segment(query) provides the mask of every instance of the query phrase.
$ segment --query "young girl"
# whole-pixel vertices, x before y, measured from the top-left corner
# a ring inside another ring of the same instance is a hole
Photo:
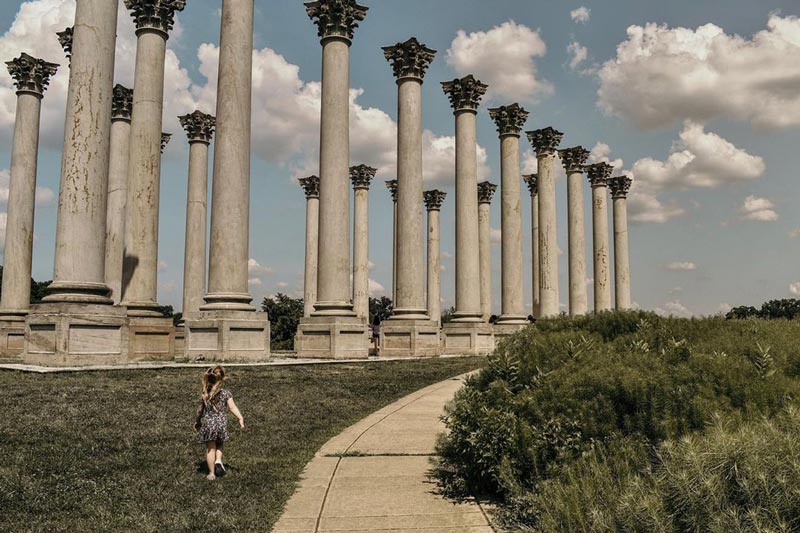
[[[209,369],[204,373],[202,381],[202,396],[197,408],[196,419],[194,427],[198,434],[198,442],[206,445],[206,460],[209,472],[207,479],[214,480],[225,473],[222,458],[222,451],[223,443],[229,439],[227,428],[227,409],[238,419],[241,430],[245,429],[244,419],[237,407],[229,390],[222,388],[225,380],[225,369],[218,365]]]

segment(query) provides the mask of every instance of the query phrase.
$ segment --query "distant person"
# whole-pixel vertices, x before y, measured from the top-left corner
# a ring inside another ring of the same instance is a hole
[[[529,323],[534,324],[536,323],[536,318],[532,315],[528,315],[527,319]]]
[[[241,430],[245,431],[245,425],[243,417],[234,402],[232,394],[229,390],[222,388],[225,381],[225,371],[222,366],[218,365],[207,370],[204,374],[202,380],[202,395],[197,407],[196,420],[194,427],[198,434],[198,443],[206,445],[206,460],[209,472],[206,479],[213,481],[216,477],[226,474],[222,459],[222,444],[230,439],[227,430],[227,411],[229,410],[238,420]]]
[[[371,327],[371,332],[372,340],[374,348],[374,353],[377,355],[379,351],[380,337],[380,318],[376,315],[373,320]]]

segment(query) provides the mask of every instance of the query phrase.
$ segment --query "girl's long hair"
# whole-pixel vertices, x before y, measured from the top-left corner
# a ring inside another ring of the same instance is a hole
[[[225,378],[225,371],[223,367],[219,365],[210,368],[203,374],[202,385],[202,399],[205,405],[209,406],[221,389]]]

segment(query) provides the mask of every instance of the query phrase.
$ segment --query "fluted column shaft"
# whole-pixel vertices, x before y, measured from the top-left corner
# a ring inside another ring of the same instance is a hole
[[[537,181],[538,178],[536,174],[522,176],[528,186],[531,197],[531,270],[532,286],[531,315],[535,317],[539,317],[539,262],[538,229],[538,204]]]
[[[123,262],[122,304],[127,306],[129,315],[159,316],[157,298],[158,233],[160,190],[163,97],[166,44],[168,36],[165,31],[146,26],[137,29],[137,45],[133,101],[134,112],[131,123],[129,164],[128,173],[128,191],[125,230],[125,256]]]
[[[615,302],[617,310],[626,310],[631,308],[631,297],[630,276],[627,213],[627,199],[624,197],[615,197],[613,200],[614,222],[614,242],[615,264]]]
[[[559,301],[558,268],[557,219],[557,211],[554,168],[554,152],[538,153],[538,170],[539,260],[540,316],[545,317],[557,316],[560,311]]]
[[[193,138],[190,142],[186,219],[184,265],[183,298],[183,316],[198,312],[203,304],[206,287],[206,239],[207,217],[208,173],[209,142]]]
[[[502,264],[502,311],[497,323],[504,324],[524,324],[526,320],[522,273],[523,269],[522,246],[519,139],[518,135],[509,134],[501,137],[501,196]]]
[[[223,0],[222,13],[216,118],[216,134],[214,156],[208,286],[208,292],[201,310],[231,310],[252,311],[248,281],[251,125],[252,61],[254,0]]]
[[[609,264],[609,237],[607,195],[607,184],[603,183],[592,185],[593,215],[594,286],[594,303],[596,312],[604,311],[612,309],[611,296],[611,288]]]
[[[584,211],[583,182],[583,174],[581,170],[572,169],[567,175],[568,199],[568,252],[569,274],[569,314],[573,316],[588,313],[588,296],[586,284],[586,249]]]
[[[314,310],[314,304],[316,300],[317,282],[319,213],[319,179],[316,175],[299,180],[306,193],[306,228],[304,282],[304,317],[310,317]]]
[[[440,324],[441,322],[441,270],[440,247],[440,213],[439,209],[429,209],[427,217],[428,236],[427,241],[427,308],[430,318]]]
[[[69,89],[67,99],[64,143],[60,185],[55,257],[54,278],[45,301],[112,304],[105,282],[105,245],[107,194],[107,179],[109,168],[109,150],[118,2],[114,0],[77,0],[73,38]]]
[[[479,280],[480,294],[480,307],[482,320],[488,322],[492,314],[492,279],[491,256],[491,246],[490,203],[486,202],[479,202],[478,207],[479,241],[479,246],[480,276]]]
[[[369,321],[369,186],[376,173],[377,169],[362,164],[350,168],[350,177],[353,184],[354,192],[353,257],[353,307],[357,317]]]
[[[12,148],[6,227],[2,287],[2,296],[0,300],[0,316],[22,316],[28,313],[30,305],[32,254],[40,121],[42,93],[37,91],[19,90],[17,94],[16,112]]]

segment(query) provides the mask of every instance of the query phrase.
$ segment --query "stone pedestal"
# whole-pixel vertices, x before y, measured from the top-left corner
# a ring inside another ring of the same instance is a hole
[[[441,355],[487,355],[493,353],[495,346],[494,331],[492,325],[481,322],[451,322],[444,325],[442,330]]]
[[[48,366],[76,366],[125,363],[128,359],[127,355],[129,334],[125,308],[116,306],[68,303],[50,303],[41,305],[34,305],[25,322],[25,347],[23,358],[24,363]]]
[[[299,357],[309,358],[332,359],[366,359],[369,355],[369,329],[365,321],[354,316],[350,317],[324,316],[312,316],[302,320],[295,338],[295,349]]]
[[[184,357],[193,360],[202,360],[220,362],[259,362],[268,359],[270,351],[270,327],[266,313],[247,311],[216,310],[218,311],[202,311],[185,318],[185,342]]]
[[[174,344],[174,330],[172,318],[156,317],[146,317],[130,316],[128,323],[128,341],[127,360],[131,362],[144,361],[172,361],[175,355]]]
[[[17,359],[22,355],[24,348],[25,322],[25,315],[15,316],[5,315],[0,321],[0,358],[12,358]]]
[[[380,338],[380,357],[437,357],[440,353],[440,342],[438,321],[432,320],[417,320],[393,319],[382,322]]]
[[[495,341],[495,345],[496,345],[503,340],[508,337],[528,327],[526,324],[494,324],[493,329]]]
[[[186,332],[185,323],[182,323],[174,327],[174,360],[185,360],[185,336]]]

